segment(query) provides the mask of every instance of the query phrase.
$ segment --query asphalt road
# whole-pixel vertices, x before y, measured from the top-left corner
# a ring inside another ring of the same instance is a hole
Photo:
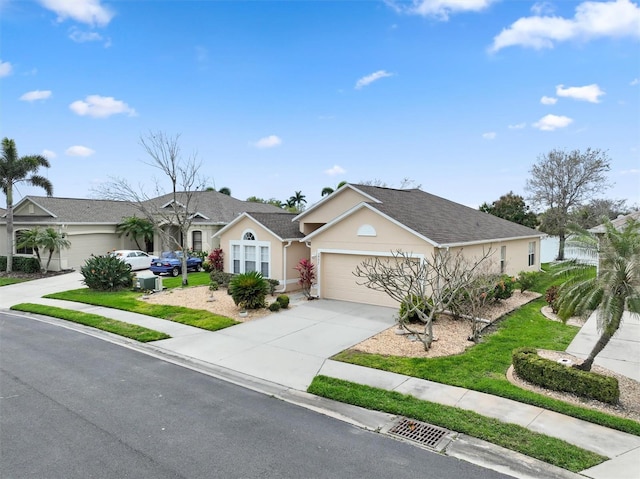
[[[12,316],[0,312],[0,477],[4,479],[39,478],[67,479],[80,478],[374,478],[457,478],[491,479],[508,476],[348,425],[335,419],[81,333],[31,319]]]

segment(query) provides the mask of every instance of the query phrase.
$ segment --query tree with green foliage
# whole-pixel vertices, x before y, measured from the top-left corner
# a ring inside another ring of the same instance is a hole
[[[149,248],[153,243],[155,228],[154,224],[148,219],[135,216],[132,216],[121,219],[123,220],[116,226],[116,231],[120,236],[124,235],[133,239],[139,251],[143,249],[138,241],[140,237],[145,243],[144,251],[148,252],[153,248]]]
[[[45,273],[49,270],[50,264],[54,253],[62,249],[71,247],[70,241],[51,227],[43,229],[37,227],[27,230],[22,230],[17,245],[18,248],[32,248],[39,262],[41,271]],[[43,266],[42,260],[40,252],[41,248],[48,253],[47,263]]]
[[[14,245],[13,206],[13,189],[16,184],[21,183],[39,187],[45,190],[47,196],[52,196],[53,192],[53,187],[51,182],[43,176],[37,174],[40,167],[50,168],[50,163],[43,155],[31,155],[19,157],[14,140],[5,137],[2,141],[2,155],[0,159],[0,187],[6,197],[6,223],[7,245],[7,260],[6,273],[12,273]]]
[[[331,187],[324,187],[321,192],[321,197],[327,196],[331,194],[343,186],[347,184],[347,181],[343,181],[339,182],[335,189]]]
[[[510,221],[532,228],[536,228],[538,221],[537,216],[534,212],[530,211],[529,206],[527,206],[523,197],[510,192],[502,196],[497,200],[489,204],[485,202],[479,208],[479,210]]]
[[[294,195],[291,196],[287,201],[287,205],[289,208],[293,208],[299,212],[304,210],[304,206],[307,202],[306,197],[301,191],[295,191]]]
[[[607,218],[611,220],[615,219],[619,216],[629,214],[630,210],[626,205],[626,200],[622,199],[617,200],[609,199],[592,199],[588,204],[579,206],[572,211],[570,215],[570,220],[586,230],[594,227],[603,223],[603,219]]]
[[[610,160],[607,154],[601,150],[588,148],[583,152],[579,150],[567,151],[555,149],[539,157],[537,163],[532,166],[525,188],[529,193],[529,198],[536,207],[546,208],[546,222],[544,217],[540,228],[543,232],[559,236],[559,248],[556,260],[564,260],[564,254],[567,228],[570,221],[570,213],[572,209],[581,205],[609,187],[604,174],[610,170]]]
[[[576,367],[583,370],[590,370],[597,355],[602,351],[619,328],[625,311],[635,316],[640,315],[640,222],[631,218],[618,230],[608,219],[604,224],[604,233],[597,234],[576,227],[571,229],[572,236],[568,243],[589,256],[598,258],[597,275],[593,274],[593,265],[575,260],[569,262],[557,273],[566,276],[566,281],[559,287],[557,301],[559,317],[565,320],[574,315],[588,315],[595,310],[600,336],[586,360]]]

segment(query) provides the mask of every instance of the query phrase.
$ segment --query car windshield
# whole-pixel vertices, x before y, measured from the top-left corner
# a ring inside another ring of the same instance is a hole
[[[162,252],[161,258],[171,259],[175,259],[180,257],[180,252],[166,251],[168,252]]]

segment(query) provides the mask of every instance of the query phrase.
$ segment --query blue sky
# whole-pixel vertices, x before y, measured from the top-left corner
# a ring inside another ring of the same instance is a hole
[[[300,190],[311,204],[319,200],[321,189],[341,182],[380,181],[397,188],[406,177],[426,191],[474,207],[512,191],[522,195],[530,167],[550,149],[606,149],[612,161],[609,178],[613,186],[604,196],[640,205],[640,4],[630,0],[602,1],[419,0],[413,1],[202,1],[0,0],[0,136],[15,139],[20,155],[40,153],[48,157],[53,167],[44,172],[53,183],[56,197],[90,197],[98,184],[120,176],[151,193],[155,178],[168,185],[156,170],[150,169],[139,139],[153,130],[178,135],[184,156],[196,154],[211,187],[229,187],[236,198],[258,197],[284,200]],[[44,192],[20,185],[17,197]]]

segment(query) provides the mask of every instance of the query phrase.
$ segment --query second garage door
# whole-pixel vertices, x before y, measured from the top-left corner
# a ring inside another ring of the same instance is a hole
[[[322,298],[349,301],[383,306],[398,307],[398,303],[383,292],[373,290],[362,285],[358,285],[356,281],[364,282],[352,274],[356,269],[356,267],[369,257],[362,255],[340,254],[336,253],[321,253],[321,262],[320,283],[321,289],[320,294]]]

